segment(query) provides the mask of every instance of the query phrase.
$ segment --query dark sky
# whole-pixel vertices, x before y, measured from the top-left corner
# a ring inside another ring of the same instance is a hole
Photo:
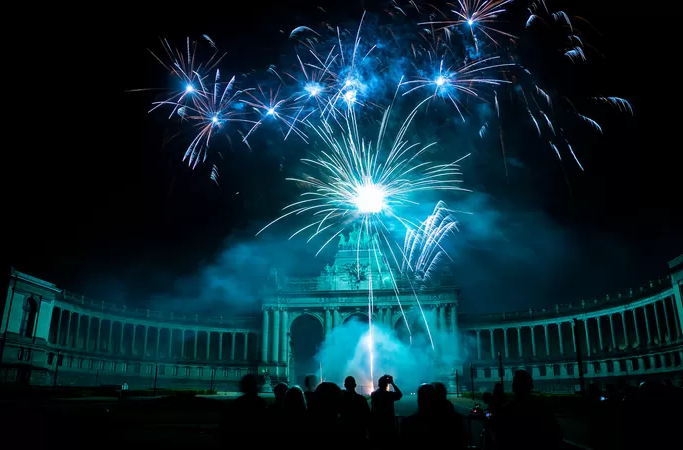
[[[224,138],[220,188],[208,180],[211,163],[190,171],[182,162],[183,137],[167,141],[177,130],[167,126],[164,114],[146,114],[155,92],[126,92],[131,89],[165,87],[168,77],[146,49],[160,50],[159,35],[181,46],[185,36],[210,35],[228,55],[221,67],[236,73],[265,69],[288,51],[286,35],[293,27],[319,20],[314,5],[295,7],[281,1],[273,8],[266,2],[240,4],[242,11],[202,8],[201,12],[120,10],[89,19],[61,9],[51,19],[46,13],[33,24],[34,31],[16,38],[21,68],[15,74],[27,80],[16,85],[20,100],[18,130],[10,130],[5,149],[10,181],[4,216],[9,224],[6,264],[93,297],[143,306],[168,301],[173,308],[206,309],[256,302],[253,287],[271,265],[293,269],[291,247],[279,246],[276,237],[254,238],[254,228],[271,218],[290,200],[279,165],[289,163],[267,138],[257,140],[251,151]],[[628,24],[632,10],[612,2],[574,2],[573,10],[589,19],[603,34],[598,45],[605,58],[591,74],[610,89],[605,94],[629,98],[636,110],[635,118],[606,118],[605,134],[585,144],[584,173],[567,163],[560,165],[545,148],[512,135],[508,144],[510,174],[504,175],[500,148],[479,149],[463,167],[476,194],[464,202],[478,213],[478,220],[464,223],[455,251],[455,273],[463,290],[463,309],[473,311],[526,308],[588,298],[631,286],[666,272],[666,261],[683,252],[683,215],[674,191],[680,190],[679,157],[668,147],[639,139],[638,123],[654,114],[640,101],[632,51],[639,36]],[[350,17],[359,17],[362,7],[357,3],[344,9]],[[321,258],[308,266],[321,267],[328,261]],[[310,250],[301,250],[301,258],[312,258]],[[544,77],[561,77],[549,71]],[[197,303],[206,298],[211,306]]]

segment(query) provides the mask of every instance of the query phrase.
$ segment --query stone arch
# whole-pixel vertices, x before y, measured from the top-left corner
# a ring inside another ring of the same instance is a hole
[[[343,313],[340,314],[341,324],[343,324],[347,322],[351,317],[356,316],[360,316],[364,319],[363,320],[367,321],[368,315],[367,311],[363,310],[364,311],[358,310],[360,311],[355,311]],[[375,313],[373,313],[373,321],[379,321],[380,319],[379,315]]]
[[[293,312],[295,313],[290,312],[289,314],[287,328],[288,333],[291,333],[292,327],[295,321],[301,317],[308,315],[314,317],[320,324],[322,330],[324,331],[324,319],[321,313],[314,312],[308,311],[303,311],[299,312]]]

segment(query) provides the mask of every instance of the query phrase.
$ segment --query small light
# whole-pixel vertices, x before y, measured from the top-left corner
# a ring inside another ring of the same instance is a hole
[[[194,87],[190,84],[188,84],[185,89],[186,93],[190,93],[194,92]]]
[[[217,124],[219,120],[217,116],[213,116],[212,118],[212,122],[215,124]]]
[[[273,108],[269,108],[267,112],[268,115],[273,115],[275,113],[275,109]]]
[[[436,80],[435,82],[438,87],[439,85],[439,87],[444,85],[446,81],[444,77],[443,76],[439,76]]]
[[[475,22],[471,19],[470,18],[467,22],[469,26],[472,26],[474,23]]]

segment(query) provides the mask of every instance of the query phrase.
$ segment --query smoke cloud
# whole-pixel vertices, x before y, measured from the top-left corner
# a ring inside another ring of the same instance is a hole
[[[315,358],[321,369],[324,381],[330,381],[342,385],[345,377],[350,375],[355,378],[360,390],[368,392],[377,386],[377,381],[383,374],[393,375],[397,385],[406,392],[414,392],[420,384],[434,381],[450,374],[450,366],[465,359],[464,346],[457,343],[451,333],[437,331],[435,313],[423,315],[417,307],[406,311],[405,318],[410,326],[411,333],[408,333],[402,317],[394,330],[378,322],[373,323],[371,332],[367,320],[362,320],[362,316],[353,316],[340,326],[333,329],[324,340]]]

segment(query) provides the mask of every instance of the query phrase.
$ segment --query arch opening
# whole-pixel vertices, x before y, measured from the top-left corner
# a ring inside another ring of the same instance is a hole
[[[294,319],[290,325],[289,340],[289,353],[288,357],[289,367],[289,382],[303,386],[306,375],[315,374],[319,376],[320,366],[316,357],[323,343],[323,327],[319,319],[309,314],[303,314]]]

